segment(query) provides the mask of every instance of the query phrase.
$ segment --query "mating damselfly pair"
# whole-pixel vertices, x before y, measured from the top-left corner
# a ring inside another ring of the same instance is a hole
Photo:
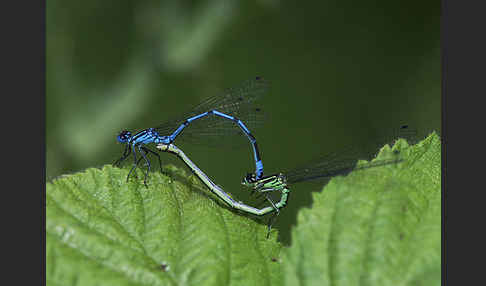
[[[221,95],[208,98],[187,112],[156,127],[145,129],[133,134],[129,131],[125,130],[119,133],[117,140],[126,145],[122,157],[113,164],[118,165],[132,154],[133,165],[127,177],[127,182],[134,169],[143,161],[147,167],[143,183],[147,186],[147,179],[152,165],[147,155],[153,154],[158,158],[160,170],[163,170],[159,153],[149,148],[148,144],[154,143],[159,151],[172,153],[178,156],[215,195],[231,207],[248,214],[260,216],[272,214],[269,220],[267,238],[270,232],[274,219],[287,204],[289,199],[291,185],[301,182],[320,179],[326,179],[360,169],[400,163],[400,154],[384,159],[376,159],[363,166],[356,166],[358,159],[370,159],[360,157],[361,146],[354,146],[324,156],[300,168],[267,176],[263,175],[263,165],[256,139],[252,134],[250,130],[257,127],[263,123],[264,115],[261,107],[256,105],[256,101],[268,91],[268,82],[260,77],[256,77],[243,83],[236,87],[225,90]],[[242,180],[242,184],[254,193],[263,197],[268,205],[262,208],[257,208],[236,200],[216,184],[173,143],[177,140],[193,142],[216,142],[224,143],[223,139],[245,134],[248,139],[252,148],[255,165],[255,172],[247,174]],[[387,132],[383,140],[377,140],[377,143],[389,143],[389,139],[406,138],[412,138],[416,133],[407,126],[402,126],[391,132]],[[278,200],[274,200],[270,195],[277,193],[281,196]]]

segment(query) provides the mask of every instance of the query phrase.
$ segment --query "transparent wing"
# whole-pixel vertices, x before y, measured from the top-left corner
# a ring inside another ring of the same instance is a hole
[[[236,87],[226,89],[222,94],[208,98],[196,106],[188,112],[155,128],[160,135],[170,135],[186,120],[192,117],[214,109],[220,112],[236,117],[242,121],[250,131],[255,129],[263,124],[265,117],[264,113],[260,107],[256,105],[256,100],[268,91],[268,82],[259,76],[253,79],[245,81]],[[244,136],[241,130],[233,121],[212,115],[194,121],[182,131],[177,140],[198,143],[205,143],[211,145],[218,145],[224,143],[225,137],[240,136]]]
[[[391,143],[391,141],[399,138],[403,138],[411,141],[415,140],[417,132],[405,126],[404,126],[364,146],[360,145],[350,146],[339,151],[327,154],[298,168],[285,172],[289,184],[319,179],[328,179],[335,176],[344,175],[353,170],[368,168],[398,163],[402,160],[398,153],[391,158],[376,160],[365,165],[356,167],[358,160],[371,160],[378,151],[378,148],[387,143]]]
[[[215,147],[224,145],[235,146],[241,146],[249,143],[249,142],[245,134],[239,126],[234,122],[218,117],[212,116],[205,119],[193,121],[182,133],[180,137],[181,142],[187,142],[193,144],[201,144]],[[253,113],[246,114],[243,118],[239,117],[245,125],[250,131],[253,136],[255,136],[254,130],[255,130],[262,126],[266,118],[266,115],[261,108]]]

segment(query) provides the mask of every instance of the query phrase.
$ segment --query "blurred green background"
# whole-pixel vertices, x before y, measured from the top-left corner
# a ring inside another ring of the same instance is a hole
[[[225,0],[203,1],[65,1],[53,0],[47,2],[47,71],[46,156],[47,180],[62,174],[111,163],[121,155],[122,146],[116,142],[116,134],[123,129],[141,129],[155,126],[187,110],[204,99],[256,75],[266,78],[272,86],[260,103],[268,115],[263,128],[252,131],[259,142],[266,174],[288,169],[345,145],[368,141],[384,130],[407,124],[417,128],[422,136],[433,130],[440,132],[440,1],[434,1],[289,1],[239,1]],[[246,200],[247,195],[240,185],[241,177],[254,168],[250,146],[219,148],[175,143],[212,178],[239,199]],[[282,242],[288,243],[290,230],[299,208],[312,205],[311,192],[320,190],[320,186],[294,186],[289,205],[280,215],[275,227],[280,230]],[[163,163],[183,164],[168,154],[162,154]]]

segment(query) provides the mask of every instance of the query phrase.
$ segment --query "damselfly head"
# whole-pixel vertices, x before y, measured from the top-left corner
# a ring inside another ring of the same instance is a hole
[[[117,137],[118,142],[123,143],[127,143],[131,137],[131,132],[127,130],[122,130]]]
[[[257,180],[256,175],[257,174],[252,173],[248,173],[243,179],[242,184],[248,187],[252,187]]]

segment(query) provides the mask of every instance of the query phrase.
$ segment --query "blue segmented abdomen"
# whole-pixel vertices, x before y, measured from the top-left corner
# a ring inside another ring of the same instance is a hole
[[[159,137],[151,142],[168,144],[174,141],[179,134],[192,122],[203,117],[212,115],[221,117],[227,119],[236,123],[243,131],[250,141],[252,145],[256,167],[256,175],[259,179],[263,174],[263,164],[259,155],[258,149],[256,145],[256,140],[253,136],[250,131],[243,122],[239,119],[216,110],[211,110],[189,118],[180,125],[171,135],[166,138]]]
[[[203,113],[199,115],[197,115],[186,120],[189,123],[193,121],[201,118],[210,114],[210,112],[207,112]]]
[[[256,162],[256,175],[259,180],[263,175],[263,165],[262,160],[260,160]]]
[[[184,115],[168,120],[164,123],[154,128],[150,128],[140,131],[133,135],[127,130],[120,132],[117,138],[118,142],[127,144],[124,152],[121,158],[117,161],[121,162],[127,158],[131,149],[136,161],[136,149],[141,152],[148,165],[150,163],[146,157],[146,152],[153,153],[143,145],[147,145],[151,143],[160,144],[171,144],[180,135],[185,132],[193,136],[187,136],[188,140],[197,140],[199,134],[204,142],[204,136],[208,136],[235,135],[240,133],[230,129],[226,124],[221,125],[211,120],[205,125],[204,123],[195,128],[185,131],[183,130],[194,121],[209,116],[214,115],[236,123],[240,129],[247,137],[251,143],[254,154],[256,168],[255,175],[261,178],[263,171],[263,165],[260,158],[256,144],[256,140],[251,134],[249,128],[253,128],[257,124],[262,122],[262,115],[261,109],[253,106],[253,102],[266,92],[268,88],[268,84],[266,80],[257,76],[240,84],[240,85],[226,90],[219,96],[209,97]],[[134,162],[135,166],[139,162]]]
[[[175,139],[189,123],[187,120],[186,122],[182,123],[177,129],[177,130],[172,133],[169,137],[170,142],[169,143],[175,140]]]
[[[242,121],[238,119],[237,122],[237,123],[247,134],[251,134],[251,133],[247,127],[246,127]]]
[[[218,116],[234,121],[235,121],[235,118],[232,116],[227,115],[216,110],[214,110],[211,112],[215,115],[219,115]]]

